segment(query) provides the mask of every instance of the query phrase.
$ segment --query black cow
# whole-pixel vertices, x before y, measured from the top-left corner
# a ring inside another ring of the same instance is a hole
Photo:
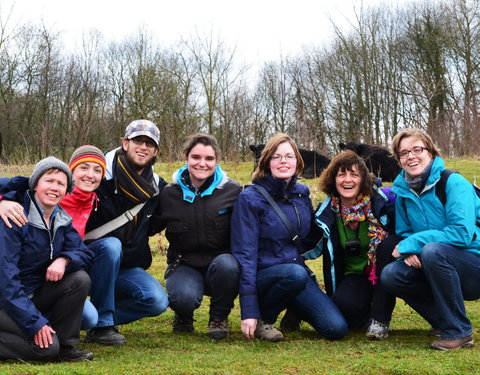
[[[315,151],[308,150],[304,149],[299,149],[301,155],[304,162],[304,169],[302,175],[303,178],[311,179],[319,176],[323,170],[327,167],[330,162],[329,158]],[[258,161],[265,146],[263,143],[258,145],[250,145],[249,147],[251,151],[255,154],[255,167]]]
[[[364,159],[367,166],[374,175],[381,178],[384,181],[392,182],[401,170],[401,168],[397,161],[387,148],[380,146],[361,143],[350,142],[348,143],[338,143],[341,150],[351,150],[355,152]]]

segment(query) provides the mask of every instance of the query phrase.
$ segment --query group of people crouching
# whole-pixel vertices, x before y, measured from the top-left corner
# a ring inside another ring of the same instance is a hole
[[[471,183],[456,172],[445,178],[445,165],[431,137],[419,129],[403,129],[392,141],[392,151],[403,169],[394,182],[395,203],[378,187],[363,160],[351,150],[335,156],[320,178],[320,189],[328,196],[314,211],[307,186],[297,181],[303,170],[303,162],[296,144],[287,134],[276,134],[267,142],[249,185],[243,189],[222,170],[219,164],[220,151],[213,135],[195,134],[186,141],[184,152],[186,165],[178,170],[169,185],[152,170],[159,147],[159,130],[153,122],[137,119],[128,125],[120,147],[104,155],[97,147],[86,145],[74,151],[69,166],[52,156],[38,162],[30,177],[0,178],[0,311],[0,359],[80,361],[94,358],[90,351],[77,349],[81,329],[87,329],[85,341],[108,345],[121,345],[127,342],[117,327],[144,317],[160,315],[169,306],[176,313],[172,325],[174,333],[194,331],[194,311],[200,307],[204,295],[211,296],[207,336],[218,341],[229,335],[228,317],[239,294],[241,310],[241,330],[246,339],[258,338],[274,342],[283,340],[285,332],[299,329],[302,321],[311,325],[324,339],[342,339],[350,329],[366,329],[367,338],[387,339],[397,296],[403,299],[431,325],[428,334],[436,337],[430,347],[446,351],[474,345],[471,323],[466,314],[464,300],[480,299],[480,202]],[[165,281],[166,292],[156,278],[146,272],[152,260],[147,237],[164,230],[169,243]],[[324,292],[305,261],[323,256]],[[436,189],[443,178],[444,199]],[[274,326],[279,316],[285,310],[279,329]]]

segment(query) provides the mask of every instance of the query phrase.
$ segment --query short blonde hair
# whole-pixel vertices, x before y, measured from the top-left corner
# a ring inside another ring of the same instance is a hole
[[[271,174],[270,165],[270,160],[280,144],[287,142],[292,146],[297,162],[295,174],[298,177],[303,171],[304,166],[304,162],[302,157],[296,144],[291,137],[286,134],[282,133],[277,133],[268,141],[265,147],[262,152],[256,168],[252,175],[252,181],[264,178],[266,176]]]
[[[417,138],[423,142],[427,151],[431,154],[433,159],[436,156],[441,156],[440,151],[433,141],[431,137],[424,131],[418,128],[409,128],[401,131],[395,135],[392,141],[392,150],[395,157],[399,162],[400,159],[398,155],[400,148],[400,144],[402,140],[409,137],[413,137]]]

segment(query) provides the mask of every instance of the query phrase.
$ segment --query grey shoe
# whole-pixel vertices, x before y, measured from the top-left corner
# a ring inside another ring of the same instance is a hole
[[[219,340],[223,339],[227,336],[230,331],[230,330],[227,319],[223,320],[218,318],[212,318],[209,320],[208,329],[208,334],[206,335],[212,339]]]
[[[81,350],[73,346],[61,346],[60,349],[58,358],[59,362],[72,362],[85,361],[89,361],[93,360],[93,353],[89,351],[85,350]]]
[[[389,322],[381,322],[376,320],[372,318],[371,322],[367,330],[366,335],[369,338],[373,339],[380,340],[388,338],[390,330],[389,329]]]
[[[273,324],[269,324],[259,319],[257,325],[256,329],[254,334],[256,338],[263,339],[268,341],[275,342],[282,341],[283,339],[283,335],[280,331],[275,328]]]
[[[174,322],[173,320],[172,327],[172,331],[177,333],[184,332],[193,332],[194,330],[193,322],[194,322],[193,316],[182,316],[176,313],[175,312]]]
[[[107,326],[105,327],[98,327],[87,330],[86,335],[85,342],[94,342],[100,344],[109,346],[113,346],[124,345],[126,342],[126,338],[121,334],[119,332],[116,326]]]

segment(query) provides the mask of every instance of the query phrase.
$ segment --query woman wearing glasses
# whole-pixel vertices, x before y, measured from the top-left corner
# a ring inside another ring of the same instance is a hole
[[[465,310],[464,300],[472,300],[480,298],[480,223],[480,202],[471,183],[457,173],[451,175],[445,183],[446,202],[442,202],[439,198],[437,189],[445,166],[438,149],[428,134],[418,129],[406,129],[397,134],[392,141],[392,148],[403,169],[394,182],[393,191],[397,194],[396,203],[396,233],[404,238],[395,248],[393,256],[399,260],[388,265],[383,271],[381,276],[383,286],[393,294],[403,299],[425,319],[432,325],[429,335],[440,338],[432,342],[431,348],[441,350],[449,350],[473,346],[474,342],[472,327]]]
[[[347,332],[347,325],[341,313],[333,302],[322,292],[306,266],[301,254],[302,250],[301,240],[306,238],[309,232],[312,215],[312,207],[308,187],[297,182],[297,177],[303,170],[303,161],[296,145],[288,135],[280,133],[271,138],[264,149],[252,177],[253,185],[248,186],[239,196],[234,206],[232,218],[232,253],[241,266],[240,283],[239,287],[242,323],[241,327],[243,335],[248,339],[255,337],[275,342],[283,340],[283,335],[274,326],[280,312],[288,306],[293,307],[299,318],[311,324],[320,334],[329,339],[341,339]],[[262,191],[266,191],[286,218],[287,225]]]

